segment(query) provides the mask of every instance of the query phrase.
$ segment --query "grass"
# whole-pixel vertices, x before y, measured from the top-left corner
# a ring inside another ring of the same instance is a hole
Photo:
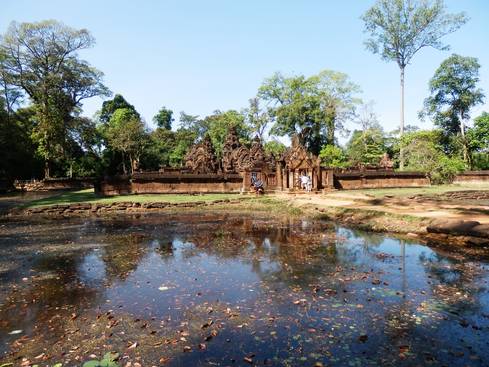
[[[345,193],[358,193],[372,195],[376,197],[382,197],[386,195],[391,195],[395,197],[405,197],[413,195],[434,195],[441,194],[452,191],[471,190],[489,190],[489,183],[468,183],[464,184],[436,185],[425,187],[399,188],[364,189],[360,190],[354,190],[342,191]]]
[[[236,199],[242,197],[238,194],[204,194],[200,195],[178,194],[150,194],[124,195],[109,197],[102,197],[96,196],[93,189],[84,189],[86,190],[64,192],[45,198],[35,200],[25,203],[20,207],[25,208],[29,208],[61,204],[84,203],[102,203],[106,204],[118,202],[137,202],[141,203],[150,202],[162,202],[177,203],[203,201],[211,201],[227,199]]]

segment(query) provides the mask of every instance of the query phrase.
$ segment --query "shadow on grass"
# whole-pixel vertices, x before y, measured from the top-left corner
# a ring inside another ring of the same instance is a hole
[[[92,201],[97,199],[97,197],[92,190],[82,190],[80,191],[71,191],[65,192],[45,198],[35,200],[22,204],[19,208],[26,208],[33,207],[46,206],[58,204],[63,204],[83,202]]]
[[[453,208],[459,212],[459,213],[469,215],[478,214],[489,215],[489,209],[479,208],[470,207],[472,208],[455,207],[457,208]]]

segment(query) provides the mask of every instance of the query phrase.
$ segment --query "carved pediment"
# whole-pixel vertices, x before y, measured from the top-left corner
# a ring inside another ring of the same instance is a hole
[[[201,143],[193,145],[185,157],[185,166],[195,173],[213,173],[217,172],[218,168],[218,164],[210,138],[206,136]]]
[[[284,161],[287,168],[291,170],[304,169],[312,169],[318,166],[319,162],[319,159],[307,151],[305,147],[298,143],[298,139],[293,139],[292,145],[289,149],[284,156]]]

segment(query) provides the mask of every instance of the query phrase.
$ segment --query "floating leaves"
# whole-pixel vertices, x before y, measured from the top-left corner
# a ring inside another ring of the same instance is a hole
[[[13,358],[20,366],[50,365],[61,360],[66,366],[111,366],[132,367],[166,365],[273,365],[318,367],[332,365],[356,366],[405,364],[410,365],[440,364],[487,365],[489,360],[487,345],[489,325],[487,298],[488,266],[484,259],[459,254],[454,258],[446,248],[441,251],[420,244],[404,245],[396,239],[316,223],[223,213],[202,215],[180,215],[69,221],[57,225],[56,230],[32,225],[29,240],[13,234],[17,255],[29,257],[16,281],[7,281],[5,295],[0,304],[0,329]],[[107,354],[107,349],[120,351],[120,355]]]

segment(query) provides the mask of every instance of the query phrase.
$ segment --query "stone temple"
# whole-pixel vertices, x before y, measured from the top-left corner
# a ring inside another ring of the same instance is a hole
[[[205,136],[201,141],[190,148],[185,158],[185,166],[179,169],[162,167],[159,172],[138,172],[130,176],[106,177],[96,184],[96,189],[100,194],[107,195],[130,193],[195,193],[228,192],[245,192],[250,190],[253,176],[262,181],[266,192],[277,191],[302,192],[300,176],[309,176],[312,191],[316,192],[325,190],[391,187],[412,187],[430,185],[426,176],[418,172],[393,172],[393,162],[385,154],[378,167],[358,167],[352,170],[340,170],[321,166],[321,160],[306,150],[297,137],[292,139],[292,143],[285,153],[278,157],[267,154],[259,138],[255,137],[248,148],[241,143],[235,128],[231,127],[228,131],[222,150],[222,157],[218,158],[209,136]]]

